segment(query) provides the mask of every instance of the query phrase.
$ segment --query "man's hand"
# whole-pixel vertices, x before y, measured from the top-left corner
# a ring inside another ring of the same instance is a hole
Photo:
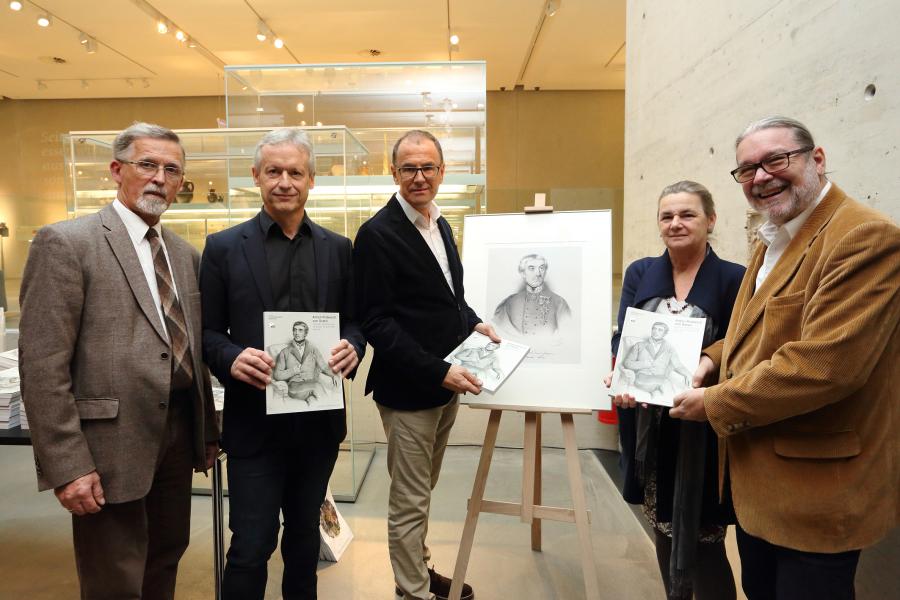
[[[623,408],[635,408],[637,405],[636,398],[628,394],[622,394],[612,397],[612,401],[613,405]],[[604,377],[604,384],[607,388],[611,387],[613,372],[611,372]],[[648,404],[642,403],[642,407],[646,408]]]
[[[54,492],[61,505],[72,514],[78,516],[83,516],[89,513],[97,513],[106,502],[98,473],[92,470],[91,472],[59,487],[55,488]]]
[[[263,390],[271,381],[271,375],[275,362],[269,354],[261,350],[248,347],[243,350],[236,358],[231,367],[230,373],[233,378]]]
[[[473,374],[464,367],[457,365],[451,365],[443,381],[442,386],[456,393],[471,393],[476,395],[480,394],[482,382]]]
[[[692,387],[697,388],[710,385],[717,383],[714,379],[718,374],[718,370],[712,360],[707,355],[701,355],[700,361],[698,366],[694,373],[692,382]]]
[[[331,351],[331,356],[328,363],[334,373],[338,373],[345,378],[355,369],[359,362],[359,359],[355,347],[345,339],[341,339],[337,345]]]
[[[677,418],[686,420],[704,422],[708,420],[703,399],[706,388],[697,388],[678,393],[674,398],[673,407],[669,411],[669,416],[673,418]]]
[[[219,452],[219,446],[218,442],[208,442],[205,447],[205,463],[206,469],[211,469],[215,463],[217,457]],[[201,469],[195,469],[195,472],[201,472]]]
[[[482,322],[474,326],[474,330],[490,338],[494,343],[500,343],[501,339],[498,335],[494,329],[492,325]]]

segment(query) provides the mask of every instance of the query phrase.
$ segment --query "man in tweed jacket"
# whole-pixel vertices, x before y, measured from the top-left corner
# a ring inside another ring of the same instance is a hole
[[[710,374],[719,383],[677,395],[670,416],[709,421],[720,437],[720,485],[730,485],[738,522],[737,539],[741,557],[744,589],[749,599],[851,599],[860,550],[877,542],[896,525],[900,508],[900,412],[897,399],[900,386],[900,229],[887,217],[854,200],[825,178],[825,152],[814,142],[807,128],[793,119],[771,117],[751,124],[737,140],[735,177],[752,207],[767,215],[740,290],[725,339],[707,349],[694,379],[698,387]]]

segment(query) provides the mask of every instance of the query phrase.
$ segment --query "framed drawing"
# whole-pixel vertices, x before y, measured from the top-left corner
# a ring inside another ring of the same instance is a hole
[[[602,379],[610,370],[609,340],[611,319],[611,215],[609,211],[575,211],[537,214],[466,215],[463,251],[466,299],[482,320],[493,323],[500,337],[530,346],[531,350],[517,370],[494,395],[464,396],[462,402],[560,411],[609,408],[610,404]]]

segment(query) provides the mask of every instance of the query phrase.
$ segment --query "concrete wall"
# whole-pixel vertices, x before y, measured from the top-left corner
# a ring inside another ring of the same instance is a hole
[[[896,0],[878,0],[721,2],[717,0],[672,3],[647,0],[628,1],[625,157],[625,209],[624,264],[663,249],[655,234],[655,209],[658,193],[665,185],[681,179],[694,179],[708,186],[717,200],[718,216],[716,250],[729,259],[746,263],[747,202],[728,172],[734,167],[734,138],[749,121],[770,114],[785,114],[805,122],[826,152],[829,177],[852,196],[900,219],[900,36],[896,35],[900,9]],[[875,96],[866,96],[866,86],[874,86]]]

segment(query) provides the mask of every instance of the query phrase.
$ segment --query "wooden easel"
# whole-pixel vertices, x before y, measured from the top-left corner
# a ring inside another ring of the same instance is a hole
[[[524,407],[493,405],[471,405],[472,408],[483,408],[491,410],[465,522],[453,576],[449,600],[459,600],[474,540],[474,536],[479,514],[490,513],[521,517],[521,521],[531,525],[531,546],[534,551],[541,551],[541,522],[543,519],[576,523],[587,600],[599,600],[599,587],[590,534],[590,513],[587,509],[575,435],[574,414],[590,414],[591,410],[569,409],[537,409]],[[523,460],[522,501],[518,503],[484,500],[484,492],[503,410],[511,410],[525,413]],[[560,413],[573,508],[548,507],[541,504],[541,419],[542,413]]]

